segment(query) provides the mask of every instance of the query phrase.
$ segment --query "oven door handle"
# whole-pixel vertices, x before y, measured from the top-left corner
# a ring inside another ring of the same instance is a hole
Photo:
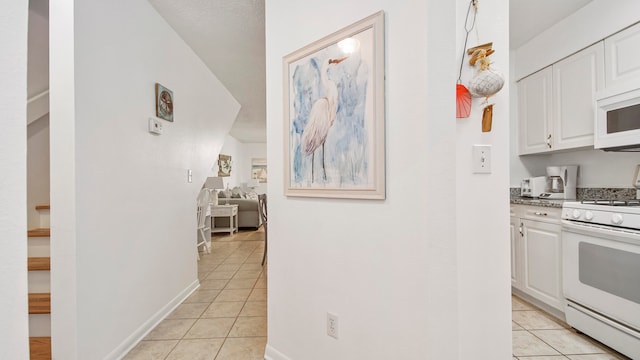
[[[615,238],[616,240],[636,244],[640,243],[640,230],[629,229],[625,228],[618,228],[604,225],[592,224],[566,220],[562,220],[562,229],[565,231],[583,234],[591,236],[596,236],[608,238]]]

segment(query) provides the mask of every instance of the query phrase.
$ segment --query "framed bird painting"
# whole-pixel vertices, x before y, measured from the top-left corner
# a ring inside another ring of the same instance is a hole
[[[370,199],[385,199],[384,72],[384,13],[381,11],[340,30],[284,57],[283,62],[284,85],[285,192],[287,196]]]

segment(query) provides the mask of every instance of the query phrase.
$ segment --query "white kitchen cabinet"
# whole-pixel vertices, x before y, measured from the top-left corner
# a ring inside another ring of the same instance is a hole
[[[604,50],[602,41],[523,79],[518,82],[519,151],[519,155],[550,152],[592,146],[593,142],[594,110],[594,94],[604,86]]]
[[[552,150],[560,150],[591,146],[594,142],[595,92],[602,89],[605,83],[604,66],[604,44],[600,42],[553,65],[553,115]]]
[[[640,81],[640,23],[639,23],[615,34],[609,37],[604,40],[605,52],[606,75],[605,83],[607,88],[618,85],[623,83],[636,82]]]
[[[564,301],[562,285],[562,258],[561,225],[524,219],[523,224],[523,264],[524,268],[522,290],[537,299],[561,311],[564,309]]]
[[[522,290],[522,263],[521,254],[523,253],[522,246],[522,239],[521,232],[522,230],[520,218],[516,216],[510,216],[510,236],[511,258],[511,282],[513,287]]]
[[[564,301],[562,281],[561,208],[556,208],[522,205],[512,205],[510,221],[511,233],[511,257],[512,287],[529,297],[531,301],[549,309],[553,309],[556,315],[564,313]]]
[[[549,150],[551,145],[546,142],[551,133],[552,101],[552,68],[548,67],[519,81],[517,85],[518,95],[519,143],[520,155],[545,152]]]

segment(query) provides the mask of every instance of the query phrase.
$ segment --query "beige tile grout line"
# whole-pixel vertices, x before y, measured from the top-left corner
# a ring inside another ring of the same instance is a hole
[[[239,318],[242,311],[247,305],[247,303],[251,295],[255,289],[255,287],[258,281],[262,275],[264,271],[264,267],[263,266],[261,271],[260,269],[260,273],[256,279],[246,300],[245,300],[243,305],[235,319],[234,323],[229,330],[229,331],[222,344],[217,352],[215,357],[212,359],[216,360],[218,356],[224,345],[229,337],[229,335],[233,329]],[[239,270],[242,266],[234,273],[234,277],[236,275]],[[247,263],[245,258],[243,265]],[[255,252],[255,248],[253,252],[252,250],[252,254]],[[251,253],[247,258],[248,259],[251,255]],[[229,283],[224,287],[228,286]],[[233,275],[232,278],[233,280]],[[230,282],[231,280],[228,281]]]
[[[244,303],[237,316],[235,316],[233,323],[229,329],[216,353],[210,355],[215,355],[212,359],[216,360],[222,350],[230,334],[238,320],[242,311],[247,305],[249,298],[255,289],[255,287],[265,271],[264,266],[261,266],[260,273],[255,280],[247,297],[244,301]],[[226,282],[220,291],[208,304],[207,308],[212,305],[220,294],[225,289],[238,273],[249,257],[254,254],[259,246],[258,244],[252,251],[243,261],[238,268],[238,270],[235,270],[229,279],[224,279]],[[168,352],[164,359],[167,359],[176,348],[177,348],[181,341],[185,340],[185,337],[197,322],[202,319],[202,315],[206,310],[198,316],[198,317],[185,333]],[[239,246],[232,251],[217,264],[214,269],[208,272],[206,276],[202,277],[204,281],[212,272],[216,271],[219,266],[224,265],[230,265],[223,263],[241,248]],[[261,336],[243,336],[243,338],[258,337],[263,337]],[[225,241],[231,244],[232,240]],[[244,241],[255,241],[253,240],[241,240]],[[250,316],[253,317],[260,317],[258,316]]]
[[[257,284],[259,279],[264,273],[264,266],[261,266],[260,273],[255,280],[247,297],[244,301],[243,305],[236,316],[234,322],[229,329],[221,345],[215,354],[212,360],[216,360],[220,354],[230,334],[238,320],[242,312],[247,305],[247,303]],[[246,264],[247,259],[257,251],[254,250],[260,246],[256,246],[252,251],[245,259],[231,277],[220,291],[221,293],[228,286],[240,270],[242,266]],[[214,271],[221,265],[230,257],[240,249],[235,249],[234,251],[230,252],[230,254],[224,258],[220,264],[213,269],[210,273]],[[208,304],[212,305],[219,294]],[[202,314],[201,314],[198,319],[202,318]],[[168,356],[172,352],[169,352]]]
[[[564,330],[573,331],[575,330],[568,325],[560,320],[548,315],[543,311],[537,308],[535,305],[531,304],[525,300],[517,297],[521,301],[528,305],[529,309],[512,310],[512,312],[522,312],[526,311],[539,313],[562,327],[562,329],[527,329],[523,326],[512,320],[515,323],[523,329],[521,330],[511,330],[514,331],[525,331],[544,343],[552,349],[558,352],[564,359],[569,359],[569,356],[595,355],[599,355],[603,354],[615,356],[621,359],[627,359],[623,355],[618,353],[614,350],[583,333],[576,331],[575,333],[582,336],[580,337],[594,345],[600,348],[602,352],[595,353],[575,354],[566,354],[535,334],[530,330],[536,330],[540,331],[549,330]],[[525,360],[528,358],[539,356],[543,356],[545,355],[517,356],[512,353],[512,357],[521,360]],[[556,354],[551,356],[557,356]]]

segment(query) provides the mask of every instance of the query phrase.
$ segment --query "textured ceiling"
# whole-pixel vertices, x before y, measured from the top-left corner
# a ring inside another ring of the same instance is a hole
[[[265,41],[264,0],[148,0],[152,5],[198,55],[242,106],[230,133],[233,137],[242,142],[266,142]]]
[[[510,0],[510,49],[516,49],[537,35],[568,16],[593,0]],[[478,5],[481,6],[481,0]]]
[[[148,0],[152,5],[201,58],[241,105],[240,111],[230,133],[233,137],[242,142],[266,142],[265,45],[265,23],[264,0]],[[517,48],[538,34],[593,0],[510,0],[510,48]],[[478,4],[482,9],[482,0]]]

